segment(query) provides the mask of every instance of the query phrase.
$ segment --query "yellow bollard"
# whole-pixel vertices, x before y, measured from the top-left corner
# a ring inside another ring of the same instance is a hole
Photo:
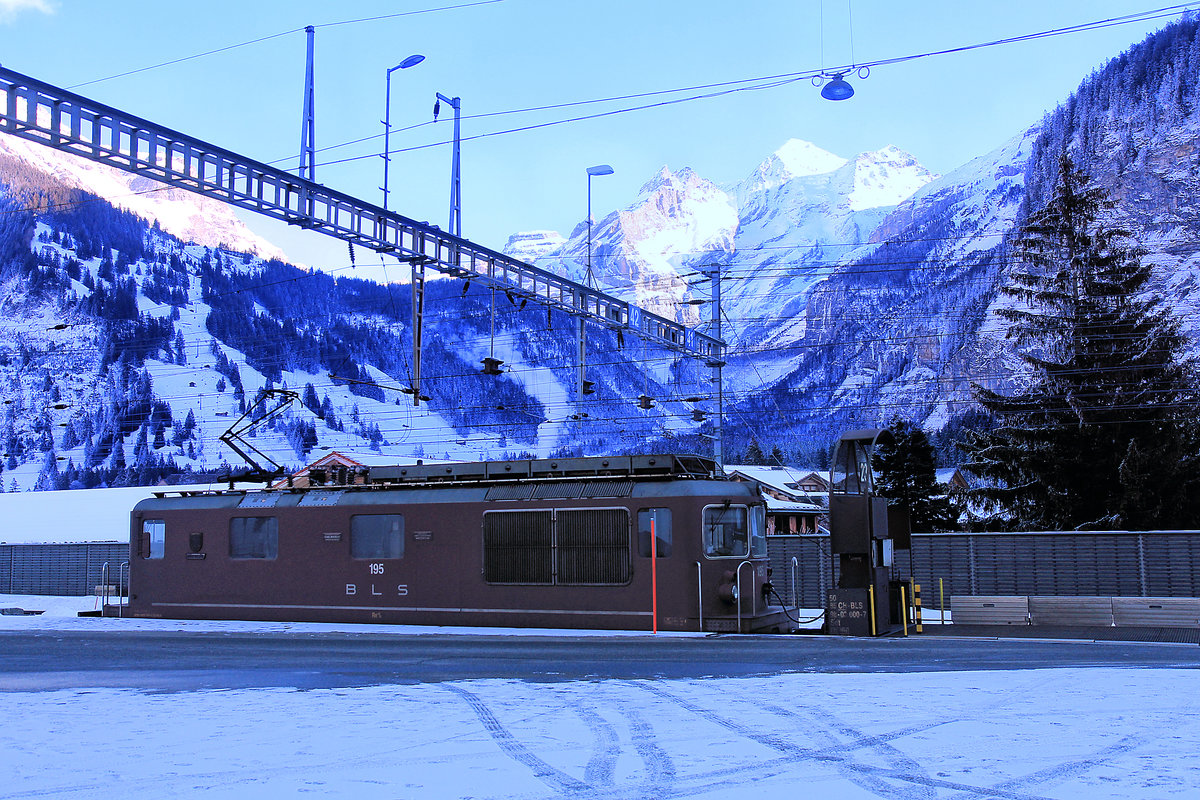
[[[917,635],[923,633],[922,605],[921,594],[921,585],[913,583],[913,588],[914,620]]]
[[[903,627],[903,634],[906,638],[908,635],[908,614],[907,601],[905,588],[902,583],[900,587],[902,619]]]
[[[943,579],[939,578],[939,591],[941,614],[941,624],[945,626],[945,611],[944,588]]]
[[[873,586],[868,586],[869,596],[869,610],[871,630],[871,636],[877,636],[876,627],[875,607],[874,596],[874,590]]]

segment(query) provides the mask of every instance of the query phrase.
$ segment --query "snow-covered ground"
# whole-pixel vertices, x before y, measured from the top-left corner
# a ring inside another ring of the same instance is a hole
[[[754,798],[1084,798],[1088,800],[1193,797],[1200,782],[1200,700],[1195,670],[1101,667],[977,672],[830,674],[795,673],[764,677],[539,683],[498,679],[303,690],[286,688],[153,692],[107,688],[0,692],[0,796],[7,798],[171,797],[175,798],[316,796],[366,798]],[[35,626],[71,630],[71,614],[88,599],[0,596],[0,606],[46,607],[42,617],[0,617],[7,629]],[[188,623],[143,621],[172,629],[271,631],[286,627],[276,623]],[[302,626],[316,630],[361,628],[397,633],[391,626]],[[129,620],[77,620],[90,625],[129,625]]]
[[[542,683],[494,680],[299,691],[285,688],[162,693],[101,689],[0,694],[0,761],[5,797],[279,797],[300,795],[365,798],[709,797],[724,800],[777,797],[1141,798],[1193,797],[1200,780],[1200,730],[1192,671],[1106,668],[983,673],[792,674],[766,678]]]

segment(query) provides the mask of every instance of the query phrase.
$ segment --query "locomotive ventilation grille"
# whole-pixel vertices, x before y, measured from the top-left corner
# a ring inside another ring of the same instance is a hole
[[[484,516],[484,579],[490,583],[562,585],[618,585],[628,583],[631,575],[629,514],[625,509],[490,512]]]

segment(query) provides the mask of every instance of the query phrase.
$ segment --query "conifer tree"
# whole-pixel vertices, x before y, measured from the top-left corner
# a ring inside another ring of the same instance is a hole
[[[1150,528],[1194,525],[1200,499],[1200,441],[1196,425],[1197,399],[1182,352],[1185,343],[1177,324],[1159,298],[1145,293],[1152,271],[1141,250],[1127,245],[1128,233],[1104,221],[1111,202],[1065,154],[1060,158],[1057,186],[1044,207],[1032,215],[1013,243],[1015,268],[1001,293],[1018,302],[996,312],[1008,322],[1008,338],[1015,340],[1024,366],[1024,387],[1012,395],[975,385],[975,397],[999,422],[993,430],[971,436],[964,447],[971,461],[963,467],[985,481],[969,495],[984,507],[986,526],[1058,529]]]
[[[935,451],[925,432],[909,422],[896,418],[888,427],[893,439],[882,438],[872,459],[872,464],[877,476],[878,494],[908,512],[912,531],[926,532],[952,530],[955,526],[955,515],[951,509],[946,487],[937,485]]]

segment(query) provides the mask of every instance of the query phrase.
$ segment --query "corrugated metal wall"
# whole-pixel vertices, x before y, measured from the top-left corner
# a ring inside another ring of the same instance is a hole
[[[950,596],[1101,596],[1200,597],[1200,531],[1166,532],[1056,532],[944,534],[914,534],[911,554],[912,576],[922,587],[925,606],[932,607],[938,602],[939,578],[948,605]],[[812,608],[824,606],[824,593],[831,583],[828,536],[772,536],[768,538],[774,586],[790,605],[793,601],[790,582],[792,556],[798,558],[797,584],[802,606]],[[892,577],[909,577],[909,551],[897,551]]]
[[[129,560],[129,545],[117,543],[88,543],[84,544],[46,544],[0,545],[0,594],[26,594],[68,596],[83,596],[92,594],[97,586],[104,582],[104,563],[109,565],[108,585],[127,587],[128,573],[121,577],[121,564]]]

